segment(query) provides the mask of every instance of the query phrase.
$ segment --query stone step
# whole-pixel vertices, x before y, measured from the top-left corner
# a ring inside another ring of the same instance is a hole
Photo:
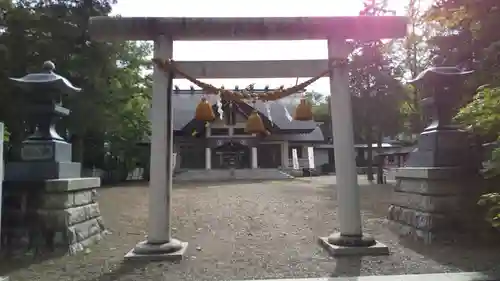
[[[347,277],[325,278],[313,278],[291,279],[276,279],[254,280],[255,281],[500,281],[500,275],[496,274],[477,272],[464,272],[462,273],[449,273],[427,274],[396,275],[365,276],[355,277]]]
[[[234,180],[239,181],[243,181],[247,180],[251,181],[266,180],[281,180],[292,179],[293,177],[288,174],[281,171],[277,169],[237,169],[233,171],[229,170],[190,170],[178,173],[174,177],[174,182],[190,182],[201,181],[206,182],[229,181]]]

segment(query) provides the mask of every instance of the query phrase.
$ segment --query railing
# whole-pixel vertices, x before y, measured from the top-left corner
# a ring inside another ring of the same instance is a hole
[[[121,170],[117,170],[105,171],[101,169],[94,168],[92,169],[82,169],[82,177],[96,177],[100,178],[103,184],[107,184],[110,183],[115,184],[120,183],[126,181],[130,181],[145,180],[145,173],[144,175],[145,169],[143,168],[137,168],[125,175]]]
[[[125,181],[132,181],[143,180],[147,179],[146,169],[142,167],[138,167],[130,171],[126,176],[122,171],[118,170],[114,170],[106,171],[98,168],[84,169],[82,171],[82,177],[99,177],[103,183],[119,183]],[[176,166],[177,160],[177,153],[173,153],[172,164],[172,169],[174,170]]]

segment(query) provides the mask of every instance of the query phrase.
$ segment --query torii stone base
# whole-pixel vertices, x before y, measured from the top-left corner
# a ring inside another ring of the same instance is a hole
[[[328,237],[319,237],[319,243],[330,255],[335,256],[370,256],[389,255],[390,253],[389,248],[385,245],[377,241],[374,245],[367,247],[352,247],[340,246],[329,243]]]
[[[140,254],[136,253],[134,249],[130,250],[123,259],[131,261],[135,260],[148,261],[178,261],[182,260],[186,251],[188,246],[188,242],[180,242],[181,246],[180,250],[173,252],[168,253],[159,251],[155,254],[153,247],[150,253]],[[160,249],[162,245],[158,245],[158,249]]]

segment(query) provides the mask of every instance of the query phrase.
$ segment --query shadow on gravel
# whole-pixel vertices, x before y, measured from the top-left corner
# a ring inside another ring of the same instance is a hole
[[[11,273],[30,266],[32,265],[41,263],[45,261],[59,258],[66,255],[66,251],[51,251],[31,250],[19,249],[15,252],[8,250],[8,248],[3,248],[0,252],[0,276],[7,275],[7,277]]]
[[[109,272],[104,273],[97,277],[87,281],[114,281],[118,280],[122,277],[138,271],[144,272],[145,268],[152,262],[150,261],[122,261],[118,266]]]
[[[406,239],[400,239],[399,244],[441,264],[455,267],[465,272],[473,272],[478,271],[495,273],[496,278],[500,272],[500,239],[496,238],[482,239],[478,237],[472,237],[466,241],[462,240],[447,244],[443,243],[434,243],[431,245],[427,245]]]
[[[362,257],[360,256],[354,256],[352,257],[340,257],[336,258],[336,263],[334,271],[330,276],[331,277],[356,277],[361,275]]]

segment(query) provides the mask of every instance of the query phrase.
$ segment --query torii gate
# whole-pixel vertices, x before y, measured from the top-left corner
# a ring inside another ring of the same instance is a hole
[[[320,242],[332,255],[361,255],[388,254],[387,247],[364,235],[362,231],[359,194],[353,136],[353,123],[349,85],[347,58],[352,51],[352,46],[345,40],[373,40],[405,37],[407,28],[407,21],[405,17],[388,16],[380,17],[363,16],[359,17],[328,17],[218,18],[138,18],[116,17],[95,17],[90,19],[90,33],[94,39],[105,41],[148,40],[154,41],[154,57],[166,60],[173,57],[173,40],[196,40],[200,41],[217,40],[305,40],[328,39],[328,60],[262,61],[220,61],[216,62],[202,61],[177,62],[178,67],[195,78],[260,78],[313,77],[329,68],[331,99],[331,113],[334,142],[340,233],[320,238]],[[153,78],[151,158],[149,197],[149,224],[147,240],[139,243],[124,258],[169,259],[181,259],[189,243],[171,238],[171,228],[172,156],[173,148],[172,125],[172,106],[170,96],[167,92],[168,79],[164,72],[155,67]]]

